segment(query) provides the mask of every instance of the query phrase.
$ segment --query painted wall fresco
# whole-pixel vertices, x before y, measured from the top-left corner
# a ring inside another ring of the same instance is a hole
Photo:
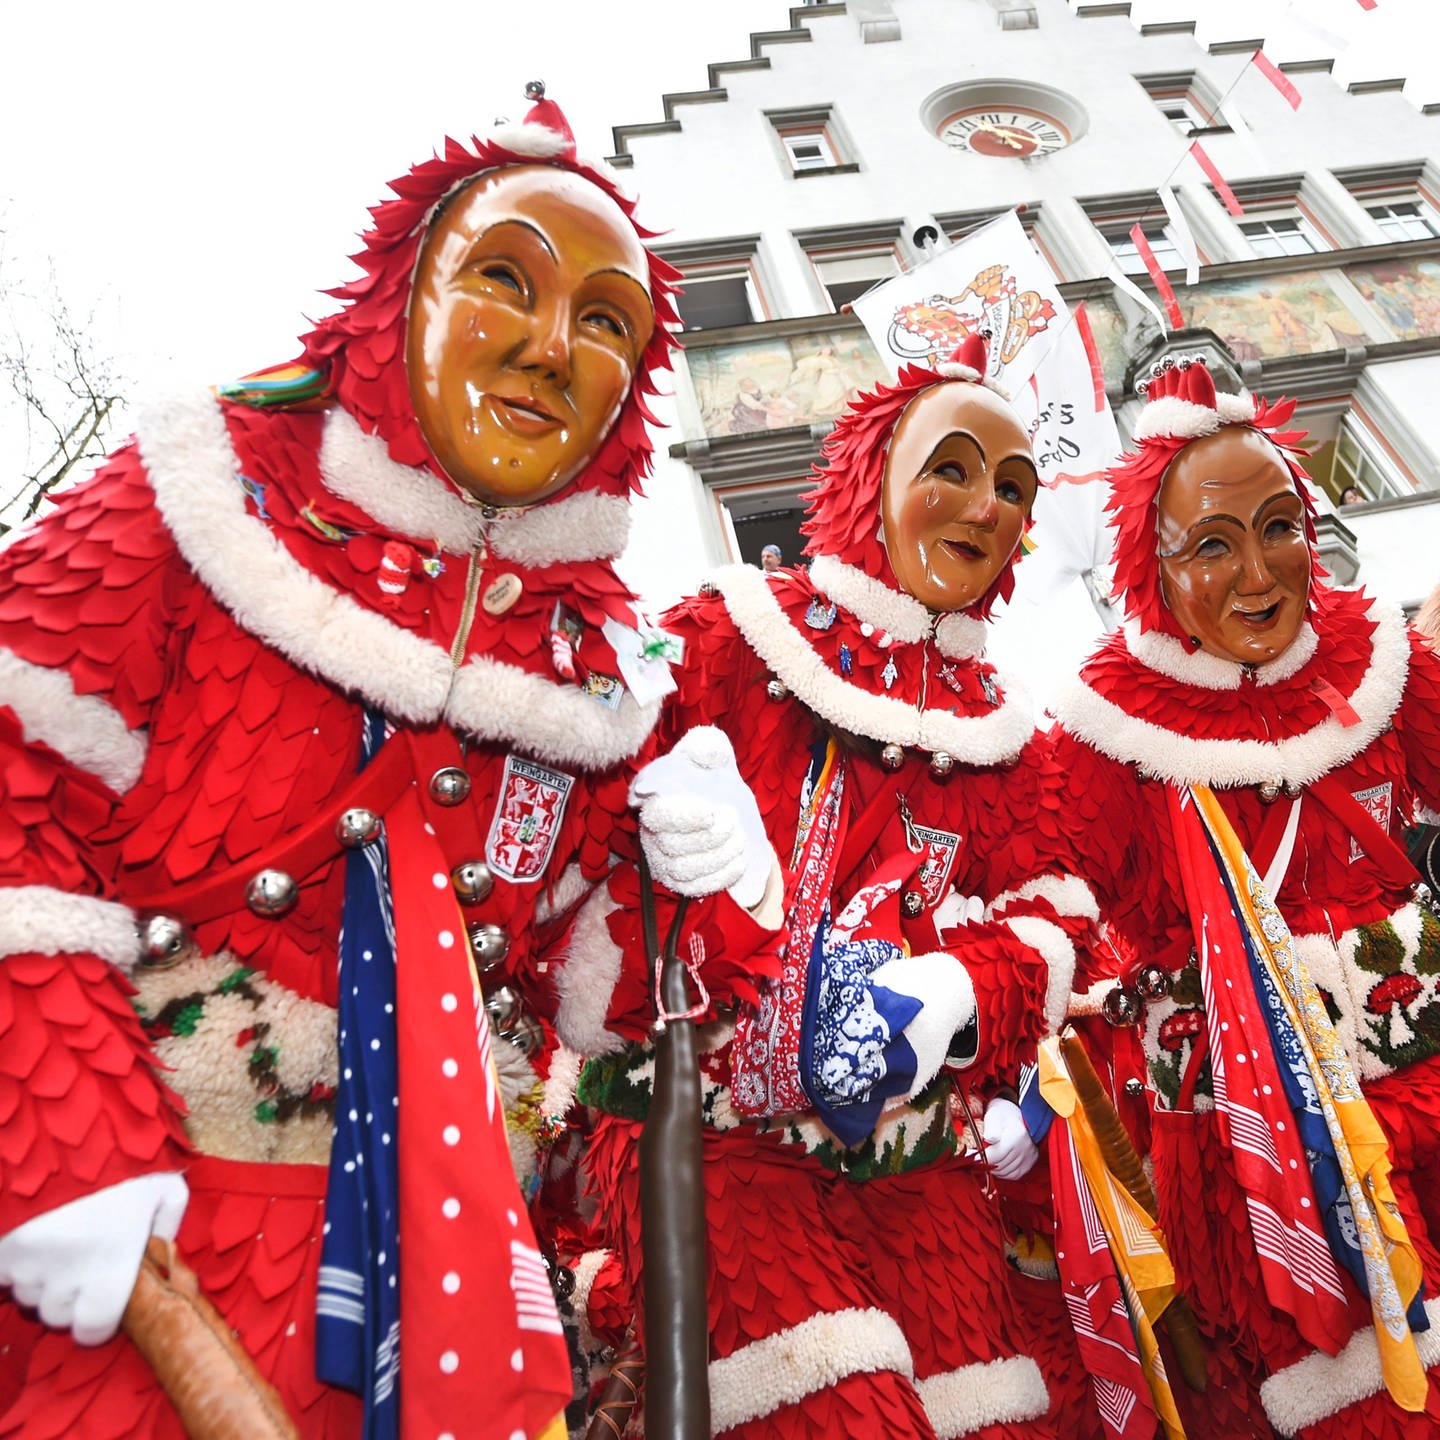
[[[1379,264],[1367,267],[1355,266],[1346,271],[1347,276],[1397,339],[1408,340],[1440,336],[1440,261],[1423,259]]]
[[[1274,356],[1317,353],[1366,344],[1369,339],[1364,319],[1352,311],[1322,272],[1311,271],[1208,283],[1193,290],[1181,289],[1176,292],[1189,326],[1208,328],[1225,341],[1239,361],[1258,360]]]
[[[834,419],[857,391],[884,377],[884,365],[863,331],[840,330],[688,350],[686,357],[702,415],[704,434],[708,437],[752,433]]]

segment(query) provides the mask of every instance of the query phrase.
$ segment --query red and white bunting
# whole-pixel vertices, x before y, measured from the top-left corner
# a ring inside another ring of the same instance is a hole
[[[1287,102],[1293,110],[1298,110],[1302,102],[1301,94],[1294,84],[1262,50],[1256,50],[1251,63],[1264,75]]]
[[[1193,141],[1189,148],[1189,152],[1216,189],[1229,213],[1235,216],[1242,216],[1245,212],[1237,197],[1199,141]]]
[[[1163,269],[1160,265],[1144,233],[1143,226],[1138,222],[1130,229],[1129,236],[1154,284],[1173,328],[1183,328],[1185,321],[1173,289]]]

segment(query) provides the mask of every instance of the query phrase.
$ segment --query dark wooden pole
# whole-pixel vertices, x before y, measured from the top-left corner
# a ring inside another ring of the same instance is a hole
[[[652,1101],[639,1144],[644,1308],[644,1415],[646,1440],[709,1440],[707,1265],[703,1172],[700,1075],[695,1023],[688,1019],[665,1020],[664,1016],[685,1014],[695,1003],[686,966],[676,956],[676,946],[687,902],[680,900],[662,952],[656,947],[653,893],[647,868],[642,865],[642,911],[649,954],[658,968],[660,1005]]]

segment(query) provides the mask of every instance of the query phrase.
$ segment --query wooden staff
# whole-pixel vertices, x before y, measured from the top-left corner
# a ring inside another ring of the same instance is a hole
[[[151,1237],[121,1327],[151,1367],[190,1440],[299,1440],[299,1435],[276,1391],[260,1374],[234,1334],[201,1290],[194,1272],[179,1259],[173,1242]]]
[[[1106,1164],[1136,1202],[1152,1219],[1158,1217],[1158,1200],[1128,1134],[1093,1067],[1080,1037],[1071,1029],[1060,1036],[1060,1049],[1075,1089]],[[1188,1303],[1178,1290],[1160,1318],[1170,1338],[1179,1367],[1188,1388],[1203,1393],[1207,1387],[1205,1347]]]
[[[644,1375],[644,1363],[640,1353],[640,1341],[632,1322],[612,1366],[586,1433],[586,1440],[620,1440],[638,1403]]]
[[[649,1440],[709,1440],[707,1265],[703,1175],[700,1074],[694,1021],[683,1017],[694,1005],[687,968],[676,956],[676,945],[687,905],[680,897],[663,951],[658,950],[653,887],[642,855],[640,868],[642,924],[647,951],[658,971],[659,1008],[652,1101],[639,1143],[645,1371],[644,1429]]]

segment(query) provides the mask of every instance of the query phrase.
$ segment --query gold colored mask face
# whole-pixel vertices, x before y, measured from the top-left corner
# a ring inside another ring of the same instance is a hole
[[[455,199],[432,224],[421,249],[410,300],[406,358],[412,401],[421,431],[445,474],[475,498],[504,507],[534,503],[560,492],[597,452],[626,398],[654,326],[645,251],[620,207],[593,184],[568,171],[539,165],[508,168],[482,176]]]
[[[1295,639],[1305,618],[1311,574],[1311,558],[1305,534],[1303,502],[1279,453],[1267,439],[1249,428],[1230,426],[1186,446],[1164,474],[1157,504],[1159,567],[1164,601],[1183,633],[1195,637],[1205,652],[1245,664],[1262,664],[1281,655]]]
[[[1027,434],[1007,405],[991,391],[975,384],[943,383],[923,392],[904,410],[891,438],[881,494],[882,533],[892,571],[904,591],[936,612],[958,611],[981,599],[998,578],[1014,551],[1034,502],[1038,479]]]

